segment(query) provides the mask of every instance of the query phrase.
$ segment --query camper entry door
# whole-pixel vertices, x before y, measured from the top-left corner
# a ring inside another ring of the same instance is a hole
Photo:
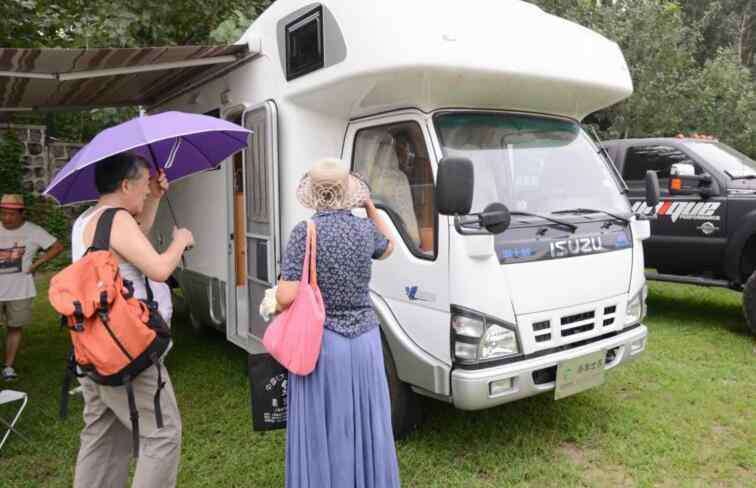
[[[235,320],[227,326],[227,339],[252,353],[257,352],[267,324],[262,320],[257,311],[267,289],[275,285],[280,251],[280,234],[278,200],[277,116],[274,102],[266,102],[243,112],[242,117],[243,126],[253,131],[249,145],[245,151],[239,168],[236,161],[233,173],[233,186],[232,221],[234,238],[232,243],[234,251],[230,257],[236,292],[231,294],[232,308],[235,313]]]

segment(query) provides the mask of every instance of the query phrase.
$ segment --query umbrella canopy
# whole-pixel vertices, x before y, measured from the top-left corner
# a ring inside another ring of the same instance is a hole
[[[129,151],[146,159],[150,164],[150,171],[154,174],[157,168],[163,169],[170,182],[186,176],[216,167],[224,160],[247,145],[248,136],[251,131],[228,121],[208,116],[171,111],[154,115],[139,117],[102,131],[77,153],[56,175],[44,193],[64,205],[96,200],[99,194],[95,186],[95,163],[113,155]]]

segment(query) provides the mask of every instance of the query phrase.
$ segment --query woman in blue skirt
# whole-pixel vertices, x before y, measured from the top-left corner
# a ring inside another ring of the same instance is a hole
[[[350,173],[338,158],[318,161],[301,181],[297,191],[298,200],[306,207],[317,210],[312,218],[317,231],[317,278],[325,306],[326,317],[321,351],[315,370],[307,376],[288,375],[288,419],[286,453],[286,487],[291,488],[391,488],[400,486],[391,420],[391,412],[378,321],[371,307],[368,286],[371,275],[371,259],[383,259],[390,255],[394,245],[385,223],[378,216],[365,183]],[[307,234],[306,221],[294,226],[287,245],[276,295],[279,306],[285,308],[293,302],[303,267]],[[349,209],[364,205],[369,219],[355,217]]]

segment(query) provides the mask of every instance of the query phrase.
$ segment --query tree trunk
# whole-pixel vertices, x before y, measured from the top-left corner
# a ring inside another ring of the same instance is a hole
[[[753,66],[754,58],[754,44],[753,33],[755,10],[754,6],[756,2],[750,1],[746,1],[742,13],[740,17],[738,25],[737,48],[740,61],[743,65],[749,68]]]

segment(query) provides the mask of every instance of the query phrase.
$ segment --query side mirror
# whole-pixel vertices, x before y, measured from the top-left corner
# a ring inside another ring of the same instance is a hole
[[[646,204],[650,209],[655,209],[659,202],[660,198],[660,185],[657,172],[648,170],[645,176],[646,200]]]
[[[443,215],[469,215],[472,205],[474,182],[474,174],[473,165],[470,159],[466,158],[447,157],[439,161],[435,194],[439,213]]]
[[[507,207],[501,203],[490,203],[480,215],[480,220],[481,226],[494,235],[502,233],[509,227],[511,220],[511,216]]]
[[[695,168],[692,164],[684,163],[675,163],[670,168],[670,176],[668,185],[670,194],[675,195],[688,195],[698,193],[707,196],[711,195],[711,190],[710,185],[712,180],[709,175],[695,175]]]

